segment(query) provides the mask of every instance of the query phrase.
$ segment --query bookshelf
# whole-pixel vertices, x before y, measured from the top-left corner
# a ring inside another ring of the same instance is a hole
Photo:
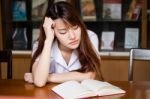
[[[148,1],[147,5],[148,3],[148,8],[147,13],[148,13],[147,17],[148,21],[148,48],[150,48],[150,1]]]
[[[127,80],[128,68],[129,54],[129,50],[124,49],[124,28],[127,27],[133,27],[133,28],[137,27],[140,29],[140,33],[139,42],[140,48],[147,48],[148,45],[150,49],[150,29],[146,27],[148,22],[148,24],[150,23],[147,19],[147,5],[149,9],[150,8],[147,4],[148,0],[143,0],[142,11],[140,18],[136,21],[129,21],[123,20],[124,18],[124,12],[121,16],[123,17],[121,20],[102,20],[102,4],[103,4],[102,0],[95,0],[93,1],[97,1],[96,6],[96,13],[100,13],[95,16],[99,19],[98,20],[92,21],[84,21],[87,27],[92,30],[98,34],[99,38],[101,38],[101,32],[107,30],[112,30],[116,32],[115,37],[115,46],[114,50],[100,50],[100,53],[102,61],[102,71],[104,71],[104,77],[108,80]],[[0,0],[1,4],[1,15],[0,17],[2,21],[2,26],[0,23],[0,38],[4,38],[2,39],[4,40],[0,39],[1,42],[0,42],[3,46],[0,48],[7,49],[12,49],[13,51],[13,78],[16,79],[23,79],[24,74],[25,72],[29,72],[31,57],[31,53],[32,45],[31,40],[32,42],[32,32],[33,28],[38,28],[40,25],[41,21],[32,20],[31,14],[32,4],[32,0],[17,0],[20,1],[25,1],[26,3],[27,9],[26,7],[27,13],[27,20],[22,22],[23,21],[19,21],[17,22],[12,20],[12,17],[11,6],[14,0]],[[29,41],[27,49],[19,51],[13,49],[12,34],[13,36],[14,27],[27,27],[27,36]],[[145,63],[140,63],[138,69],[140,72],[137,72],[137,77],[146,78],[150,79],[149,76],[149,64]],[[131,0],[122,0],[121,4],[122,4],[123,9],[120,11],[125,12],[128,10],[128,8]],[[73,6],[77,8],[80,14],[80,9],[78,0],[67,0],[67,1],[71,2]],[[146,75],[140,76],[141,72],[142,72],[144,72],[140,70],[147,70],[148,72]],[[146,69],[143,69],[143,67],[139,68],[142,66],[147,66]],[[2,70],[5,75],[6,72]]]
[[[148,48],[146,47],[150,46],[150,39],[149,41],[150,35],[149,37],[150,33],[146,31],[149,31],[147,27],[147,0],[142,0],[142,6],[141,4],[142,9],[141,10],[138,18],[133,20],[127,19],[126,16],[127,13],[133,0],[93,0],[94,1],[95,11],[96,20],[84,20],[85,23],[88,29],[92,30],[96,33],[98,34],[99,40],[100,42],[101,40],[101,35],[103,31],[113,31],[115,32],[115,36],[114,47],[113,51],[129,51],[129,49],[127,49],[124,47],[125,39],[125,29],[128,28],[138,28],[139,30],[138,44],[138,48]],[[2,3],[2,22],[3,44],[3,48],[6,49],[18,50],[29,51],[32,49],[32,43],[33,39],[32,34],[34,28],[39,28],[41,21],[41,19],[37,20],[32,16],[33,6],[32,8],[33,2],[35,0],[3,0]],[[13,7],[12,6],[14,2],[15,1],[21,1],[25,2],[26,18],[26,20],[20,21],[14,21],[13,18],[12,11]],[[27,46],[26,48],[20,48],[18,47],[14,48],[14,41],[13,36],[16,29],[17,28],[21,28],[21,29],[25,28],[26,29],[26,33],[27,41],[25,44],[24,43],[20,43]],[[114,17],[114,15],[112,15],[112,19],[104,19],[104,14],[103,16],[104,8],[104,3],[107,8],[107,5],[112,4],[113,4],[114,1],[116,1],[118,2],[114,4],[119,4],[120,8],[113,8],[114,5],[111,5],[115,12],[115,9],[121,9],[116,11],[120,11],[117,18]],[[81,0],[67,0],[72,3],[72,5],[76,7],[81,15],[81,19],[83,17],[81,13]],[[43,0],[42,2],[45,1],[47,0]],[[41,1],[39,0],[36,2]]]
[[[94,19],[93,21],[89,20],[85,20],[85,24],[86,24],[88,29],[90,29],[94,31],[98,34],[99,38],[99,41],[101,41],[101,35],[103,31],[114,31],[115,33],[114,49],[113,49],[114,51],[119,50],[123,50],[121,51],[128,50],[129,52],[130,48],[125,48],[125,39],[126,28],[130,28],[137,29],[139,30],[138,42],[138,47],[136,48],[147,48],[148,44],[147,39],[147,20],[147,11],[146,13],[147,7],[147,0],[137,0],[134,9],[137,11],[132,11],[133,9],[133,5],[135,1],[136,0],[94,0],[96,8],[96,22]],[[113,17],[110,19],[104,19],[103,13],[107,13],[105,12],[104,12],[107,6],[110,6],[110,9],[115,9],[111,11],[113,12],[112,13],[118,14],[114,12],[116,11],[121,13],[120,14],[116,15],[116,19],[115,17],[113,18],[114,15],[110,15]],[[82,15],[82,9],[80,0],[78,0],[76,6],[77,7],[79,12]],[[129,13],[131,16],[131,10],[133,15],[132,17],[127,17],[127,13]],[[139,10],[140,6],[142,8]],[[116,10],[116,9],[120,9],[121,10]],[[81,16],[82,19],[83,16]],[[118,19],[117,16],[118,16],[119,16]],[[133,48],[135,47],[130,47]],[[119,17],[121,16],[121,18]],[[135,36],[137,36],[136,34]]]
[[[0,49],[1,51],[2,47],[2,40],[3,42],[2,35],[2,25],[0,22]],[[2,22],[1,17],[2,13],[1,15],[1,7],[0,9],[0,21],[1,22]],[[0,0],[0,4],[1,6],[1,2]]]

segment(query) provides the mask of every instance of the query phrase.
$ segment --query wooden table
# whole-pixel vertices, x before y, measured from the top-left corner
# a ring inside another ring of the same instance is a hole
[[[0,99],[21,99],[33,99],[37,98],[42,99],[63,99],[60,97],[52,91],[51,92],[51,88],[57,84],[52,83],[48,84],[44,87],[40,88],[37,87],[32,84],[29,84],[25,82],[22,80],[0,80]],[[124,94],[114,95],[110,96],[98,97],[91,98],[94,99],[150,99],[150,81],[145,81],[133,82],[121,81],[118,81],[114,82],[109,82],[121,88],[127,92]]]

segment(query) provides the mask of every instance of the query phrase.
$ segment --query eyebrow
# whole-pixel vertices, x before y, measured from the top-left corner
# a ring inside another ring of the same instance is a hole
[[[59,31],[66,30],[68,29],[65,28],[62,28],[58,29]]]

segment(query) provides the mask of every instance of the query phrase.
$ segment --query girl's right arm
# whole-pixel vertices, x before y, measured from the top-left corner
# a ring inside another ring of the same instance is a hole
[[[72,80],[81,81],[85,79],[95,79],[95,73],[94,72],[90,72],[84,73],[74,71],[72,72],[67,72],[61,73],[49,74],[48,77],[47,82],[60,83],[62,83],[66,81]],[[32,73],[25,73],[25,74],[24,78],[26,82],[31,83],[33,83],[33,80]]]
[[[45,85],[46,84],[49,72],[50,60],[51,52],[51,48],[54,38],[54,30],[52,29],[52,25],[54,25],[54,21],[50,18],[48,18],[46,17],[44,21],[43,27],[45,32],[46,38],[44,44],[43,49],[39,57],[39,60],[34,62],[33,67],[32,65],[32,70],[33,82],[36,86],[41,87]]]

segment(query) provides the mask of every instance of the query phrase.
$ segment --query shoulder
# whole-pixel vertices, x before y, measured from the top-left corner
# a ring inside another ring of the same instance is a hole
[[[98,36],[94,31],[88,30],[87,29],[88,36],[92,42],[94,39],[94,41],[98,42]]]
[[[98,36],[94,31],[88,30],[87,31],[88,37],[91,39],[89,40],[93,40],[96,41],[94,40],[98,41]]]
[[[97,36],[98,35],[94,32],[90,30],[87,30],[88,35],[89,37],[93,36]]]
[[[98,37],[96,33],[90,30],[87,30],[88,36],[92,44],[92,45],[96,51],[97,52],[99,52],[99,49],[98,51],[99,47],[99,41]]]
[[[39,45],[38,41],[37,41],[33,43],[32,48],[32,56],[33,56],[38,47],[38,43]]]

